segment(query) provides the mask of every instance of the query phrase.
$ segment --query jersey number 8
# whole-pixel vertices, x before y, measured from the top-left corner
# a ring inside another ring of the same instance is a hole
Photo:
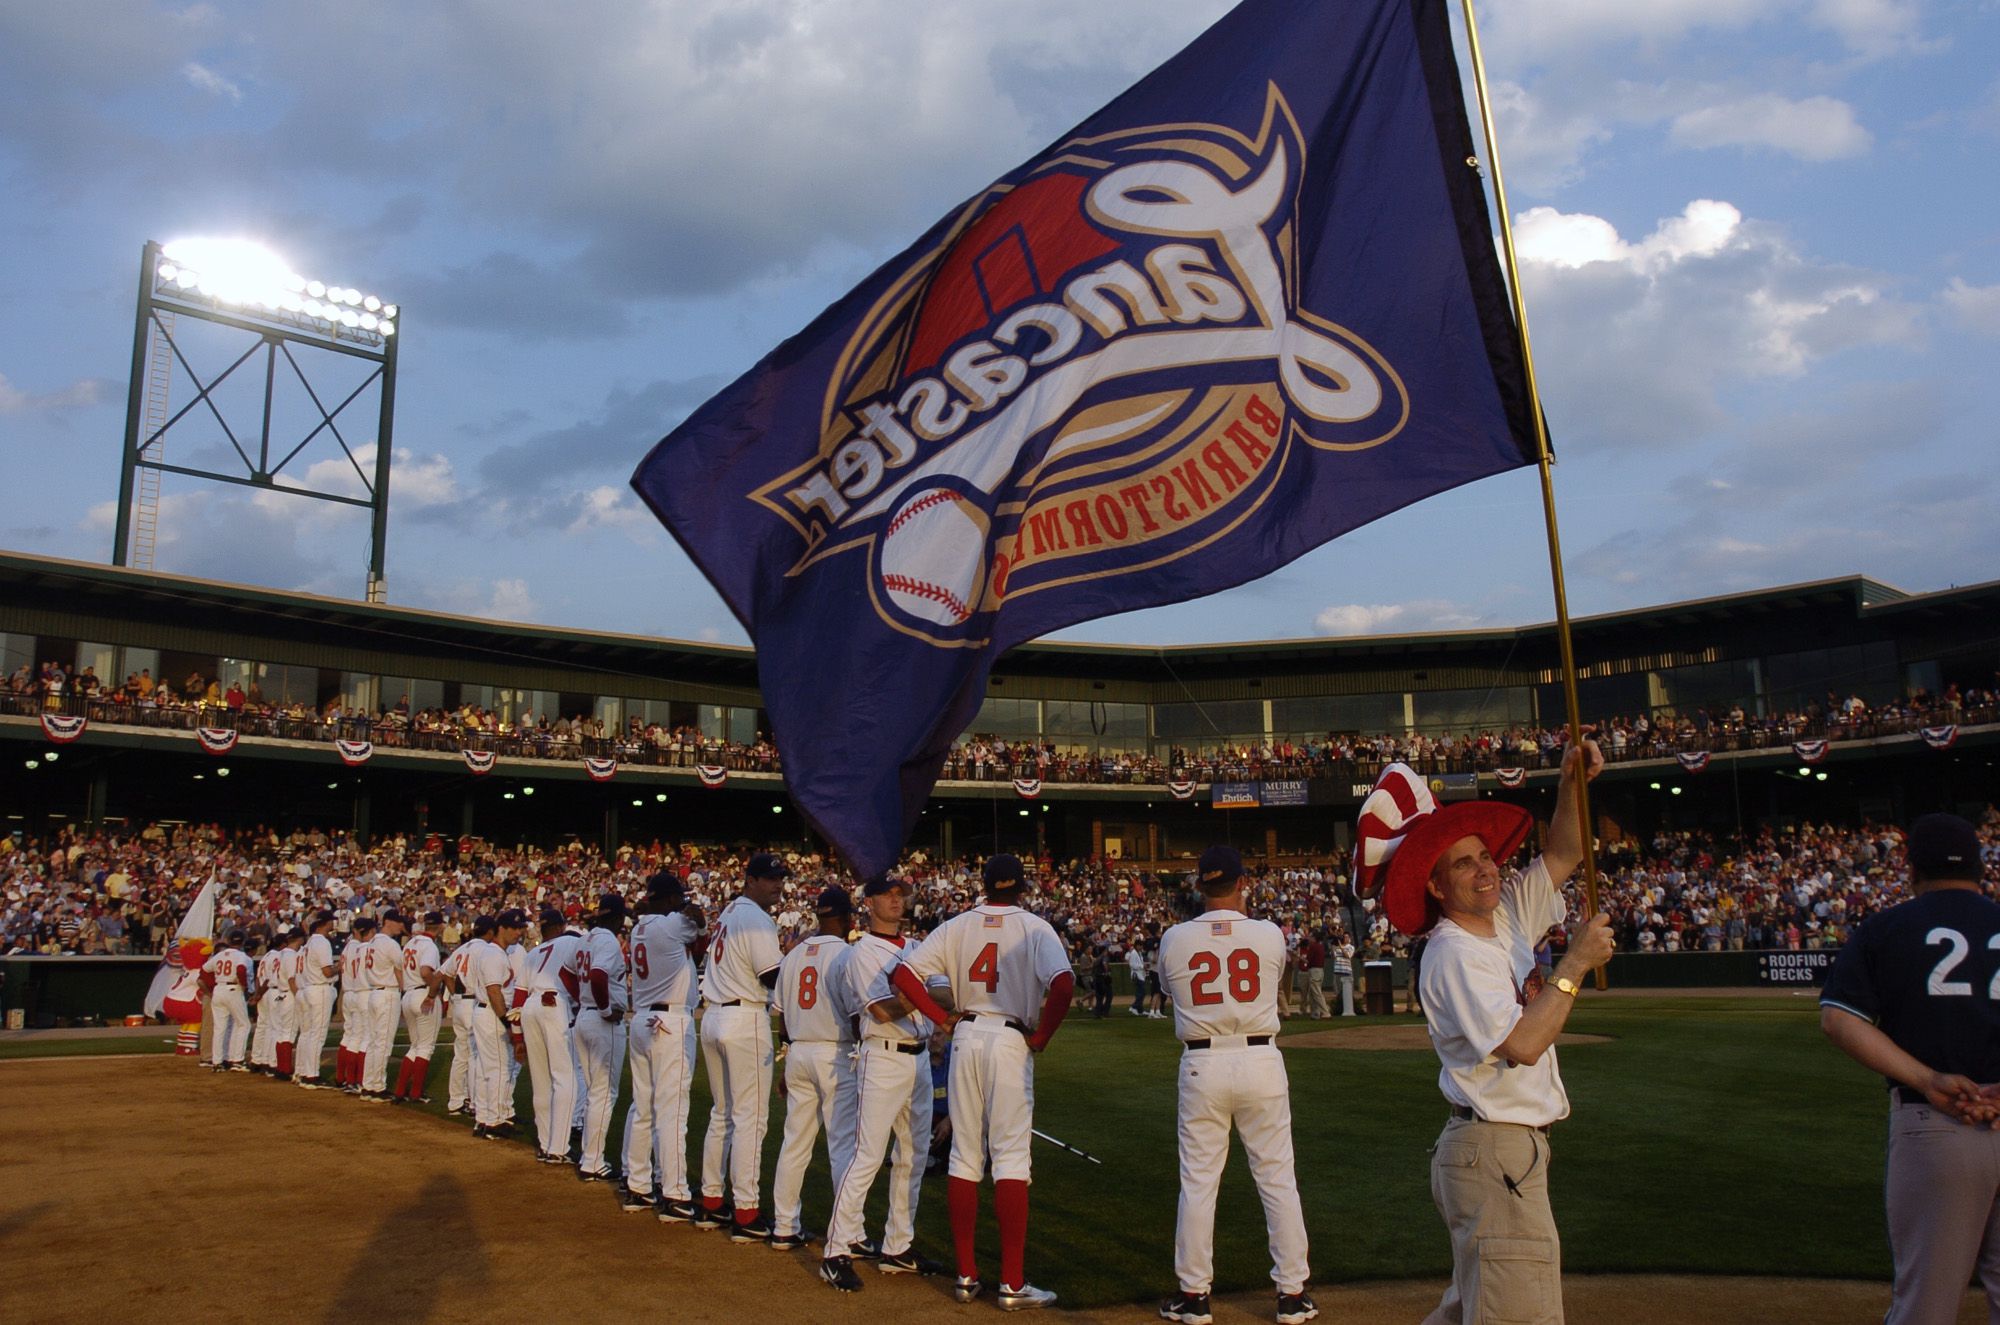
[[[819,972],[816,967],[808,965],[801,968],[799,975],[797,994],[797,1006],[802,1010],[811,1010],[818,1002],[818,990]]]
[[[1228,998],[1239,1003],[1254,1002],[1261,994],[1261,970],[1255,950],[1245,948],[1232,951],[1225,960],[1212,952],[1204,951],[1193,954],[1189,961],[1189,970],[1195,973],[1191,985],[1191,1003],[1195,1006],[1214,1006],[1224,1002],[1224,993],[1214,987],[1226,968]]]

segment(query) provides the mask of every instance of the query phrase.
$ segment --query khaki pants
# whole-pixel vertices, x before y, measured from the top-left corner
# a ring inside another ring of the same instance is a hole
[[[1968,1281],[1976,1275],[1986,1293],[1990,1319],[2000,1319],[2000,1133],[1958,1122],[1924,1104],[1901,1103],[1892,1095],[1886,1178],[1888,1226],[1894,1262],[1894,1289],[1886,1325],[1919,1325],[1956,1320]]]
[[[1300,971],[1300,986],[1303,1008],[1306,1015],[1314,1019],[1328,1018],[1329,1010],[1323,983],[1324,968],[1305,967]]]
[[[1563,1325],[1560,1243],[1548,1197],[1549,1137],[1527,1126],[1454,1119],[1448,1122],[1432,1151],[1431,1185],[1434,1201],[1451,1234],[1454,1277],[1440,1304],[1426,1319],[1426,1325]]]

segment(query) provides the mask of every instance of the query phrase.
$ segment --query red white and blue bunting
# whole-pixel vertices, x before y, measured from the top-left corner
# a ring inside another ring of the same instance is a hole
[[[338,754],[343,763],[350,767],[357,767],[368,762],[372,756],[374,747],[371,742],[364,740],[337,739],[334,743]]]
[[[1945,725],[1920,728],[1920,735],[1926,745],[1933,749],[1942,750],[1947,749],[1954,745],[1958,736],[1958,724]]]
[[[695,768],[702,785],[707,788],[714,789],[722,787],[727,782],[728,772],[726,766],[719,765],[697,764]]]
[[[1173,798],[1178,801],[1186,801],[1192,799],[1197,789],[1197,783],[1192,780],[1170,780],[1166,784]]]
[[[61,745],[72,742],[82,735],[87,725],[87,718],[82,715],[66,715],[44,712],[40,717],[41,725],[45,733],[51,741]]]
[[[1511,789],[1518,788],[1524,785],[1527,779],[1527,770],[1521,766],[1511,768],[1499,768],[1495,770],[1495,777],[1501,787]]]
[[[1681,767],[1688,773],[1701,773],[1707,768],[1710,761],[1710,752],[1709,751],[1678,752],[1676,757]]]
[[[466,766],[471,773],[482,776],[488,773],[494,768],[497,756],[494,752],[462,749],[462,755]]]
[[[1041,779],[1024,779],[1018,778],[1013,780],[1013,787],[1019,797],[1031,800],[1039,797],[1042,787]]]
[[[615,758],[586,757],[584,761],[588,775],[593,781],[602,782],[611,780],[619,767]]]
[[[235,729],[211,727],[198,727],[196,731],[199,743],[204,750],[212,755],[220,756],[229,753],[237,742],[239,733]]]
[[[1809,765],[1818,763],[1826,756],[1829,746],[1828,740],[1823,739],[1797,741],[1792,748],[1801,761]]]

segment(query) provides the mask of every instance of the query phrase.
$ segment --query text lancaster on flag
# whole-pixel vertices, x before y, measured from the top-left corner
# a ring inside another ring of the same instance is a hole
[[[1524,377],[1441,0],[1249,0],[1103,110],[958,209],[677,427],[642,462],[632,483],[744,622],[756,645],[761,685],[794,799],[863,875],[889,868],[932,787],[945,752],[978,709],[992,661],[1010,646],[1091,618],[1205,595],[1261,576],[1342,533],[1419,499],[1534,460]]]

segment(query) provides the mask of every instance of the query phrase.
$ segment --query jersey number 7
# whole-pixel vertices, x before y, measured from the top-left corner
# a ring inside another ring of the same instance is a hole
[[[1232,951],[1225,960],[1213,952],[1203,951],[1193,954],[1189,960],[1189,969],[1195,974],[1190,986],[1192,1005],[1197,1006],[1214,1006],[1224,1002],[1224,993],[1214,987],[1226,967],[1228,975],[1227,988],[1229,999],[1241,1003],[1253,1002],[1259,997],[1261,990],[1261,971],[1255,950],[1245,948]]]

